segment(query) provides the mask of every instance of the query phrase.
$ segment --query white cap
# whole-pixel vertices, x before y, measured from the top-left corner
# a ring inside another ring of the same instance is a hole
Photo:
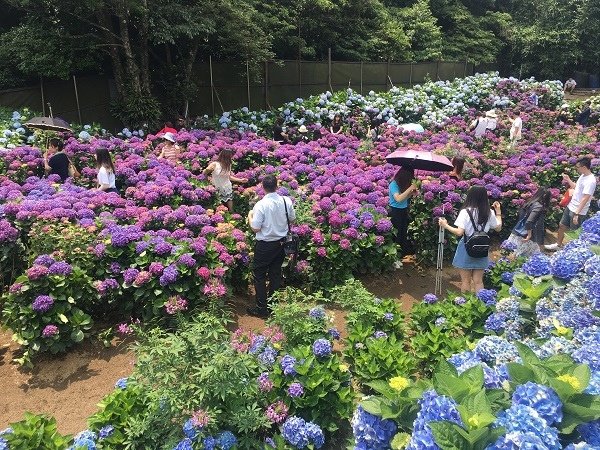
[[[304,133],[308,132],[308,130],[306,126],[305,125],[301,125],[298,129],[298,130],[300,133]]]
[[[172,132],[167,132],[161,137],[166,140],[171,142],[174,143],[176,142],[176,140]]]

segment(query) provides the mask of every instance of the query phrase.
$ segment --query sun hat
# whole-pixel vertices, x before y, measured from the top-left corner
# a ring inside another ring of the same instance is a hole
[[[307,127],[305,125],[301,125],[298,129],[299,132],[302,133],[307,133],[308,131]]]
[[[495,111],[494,110],[490,110],[485,113],[486,117],[497,118],[497,115]]]
[[[174,136],[172,132],[167,132],[161,137],[166,140],[170,142],[175,143],[176,141]]]

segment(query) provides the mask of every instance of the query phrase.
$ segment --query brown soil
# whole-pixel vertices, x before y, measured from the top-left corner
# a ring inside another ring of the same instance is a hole
[[[10,423],[21,420],[25,411],[51,414],[57,419],[59,432],[73,434],[86,428],[86,418],[97,411],[97,403],[112,390],[117,379],[127,376],[132,372],[134,357],[127,342],[121,342],[107,349],[99,341],[88,341],[64,355],[55,356],[46,355],[38,359],[33,370],[22,369],[11,360],[18,355],[18,345],[11,341],[10,332],[0,332],[0,378],[2,385],[0,400],[0,430]],[[404,311],[409,311],[413,303],[420,300],[424,294],[434,291],[435,269],[420,269],[411,264],[406,264],[403,268],[386,275],[375,277],[366,277],[361,280],[370,291],[379,297],[399,299]],[[231,304],[237,326],[247,329],[262,329],[265,321],[246,315],[245,307],[251,306],[252,299],[236,298]],[[453,268],[444,268],[443,289],[457,290],[458,276]],[[334,325],[345,335],[345,311],[333,309],[335,320]]]

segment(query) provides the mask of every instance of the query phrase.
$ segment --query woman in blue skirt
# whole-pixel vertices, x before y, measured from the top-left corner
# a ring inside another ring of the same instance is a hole
[[[465,246],[465,239],[471,236],[475,231],[471,218],[477,225],[478,230],[487,232],[491,229],[499,231],[502,225],[500,204],[494,201],[493,206],[494,210],[490,209],[489,201],[486,189],[481,186],[473,186],[469,190],[462,208],[453,226],[450,226],[445,218],[439,218],[439,225],[460,238],[453,261],[453,266],[459,269],[461,280],[461,292],[465,293],[470,291],[477,292],[483,288],[483,280],[484,270],[489,266],[489,256],[475,258],[468,255]]]

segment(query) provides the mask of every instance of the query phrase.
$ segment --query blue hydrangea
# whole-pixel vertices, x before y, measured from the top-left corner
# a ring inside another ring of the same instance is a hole
[[[507,320],[512,320],[516,319],[519,315],[520,306],[520,302],[510,297],[508,297],[499,300],[496,305],[496,311],[505,315]]]
[[[264,348],[264,349],[262,353],[258,356],[258,359],[261,364],[265,366],[270,367],[275,363],[277,356],[277,352],[272,346],[268,345]]]
[[[309,313],[309,317],[316,320],[320,320],[324,319],[326,314],[325,310],[322,307],[318,306],[311,309],[310,309]]]
[[[591,276],[595,275],[600,274],[600,255],[596,255],[586,261],[584,265],[584,270],[587,275]]]
[[[490,315],[487,319],[484,326],[487,331],[491,331],[499,333],[505,328],[507,318],[506,314],[497,312]]]
[[[330,341],[326,339],[317,339],[314,343],[312,349],[315,356],[320,357],[325,357],[330,355],[332,351],[332,346]]]
[[[496,442],[485,449],[487,450],[549,450],[540,437],[533,433],[529,432],[512,432],[498,438]]]
[[[547,341],[543,343],[536,353],[540,358],[546,358],[554,355],[561,354],[570,354],[577,349],[577,346],[571,341],[559,336],[551,336]]]
[[[452,355],[448,360],[457,370],[459,374],[470,368],[482,363],[481,359],[472,351],[464,351],[464,352]]]
[[[185,438],[176,445],[173,449],[174,450],[193,450],[193,442],[189,438]]]
[[[508,367],[504,364],[494,367],[490,367],[485,363],[481,363],[484,374],[484,386],[488,389],[498,389],[503,388],[503,383],[509,380]]]
[[[406,450],[419,450],[424,448],[433,449],[439,448],[436,445],[430,446],[434,441],[431,429],[428,424],[433,421],[447,421],[455,423],[462,426],[463,423],[454,400],[448,397],[438,395],[433,389],[425,392],[419,401],[420,409],[413,424],[413,434]]]
[[[512,286],[509,289],[509,294],[514,297],[516,297],[518,298],[522,296],[522,294],[516,287]]]
[[[98,435],[100,439],[105,439],[109,437],[113,434],[115,430],[113,426],[111,425],[106,425],[100,429]]]
[[[118,388],[122,389],[126,389],[128,382],[128,378],[126,377],[122,378],[121,378],[116,382],[115,387]]]
[[[585,263],[593,254],[589,249],[582,247],[573,247],[575,248],[565,249],[556,253],[552,259],[551,266],[551,272],[554,277],[564,280],[570,280],[576,276],[581,270],[582,272]]]
[[[585,282],[585,286],[587,290],[587,293],[589,297],[595,304],[597,310],[599,305],[600,299],[600,273],[598,273]]]
[[[351,423],[356,444],[354,450],[388,450],[390,442],[396,433],[397,427],[394,421],[376,416],[369,413],[359,406],[353,416]]]
[[[14,433],[13,432],[13,428],[9,427],[5,429],[0,431],[0,450],[9,450],[8,442],[3,436]]]
[[[286,355],[280,360],[280,365],[285,375],[292,376],[296,375],[296,372],[294,367],[296,363],[296,358],[290,355]]]
[[[583,442],[569,444],[564,450],[598,450],[598,447],[589,445],[588,443],[581,441]]]
[[[596,420],[591,422],[579,425],[577,428],[580,434],[582,439],[589,444],[593,446],[600,446],[600,420]]]
[[[515,361],[518,359],[518,352],[515,346],[507,341],[507,340],[497,336],[484,336],[476,345],[474,352],[482,361],[494,364]]]
[[[548,424],[552,425],[561,422],[563,417],[562,408],[562,404],[556,392],[550,387],[530,382],[517,387],[512,397],[513,405],[526,405],[536,410],[542,418],[544,418]]]
[[[215,449],[217,445],[217,441],[214,437],[210,436],[207,436],[202,440],[203,450],[213,450]]]
[[[301,417],[291,416],[284,423],[281,430],[284,440],[296,448],[301,449],[308,447],[310,445],[317,449],[322,447],[324,443],[324,434],[318,425],[304,421]]]
[[[481,289],[476,294],[478,299],[488,306],[492,306],[495,305],[497,297],[497,293],[495,290],[491,289]]]
[[[184,424],[182,428],[184,433],[187,438],[192,440],[192,441],[196,440],[202,430],[201,429],[201,428],[195,426],[193,419],[189,418]]]
[[[339,340],[341,337],[340,332],[335,328],[331,328],[328,330],[328,334],[332,337],[331,338],[335,340]]]
[[[589,365],[590,369],[595,371],[600,370],[600,344],[594,343],[589,345],[585,345],[581,347],[577,350],[572,353],[572,356],[575,361],[579,363],[584,363]]]
[[[251,354],[256,354],[261,350],[262,350],[266,343],[266,337],[262,335],[255,335],[257,336],[253,336],[251,344],[248,351]]]
[[[96,450],[96,443],[97,437],[96,433],[95,433],[90,430],[86,430],[77,434],[74,438],[73,444],[68,450],[75,450],[73,449],[82,450]]]
[[[574,339],[582,345],[586,345],[594,343],[596,344],[600,344],[600,327],[596,325],[584,328],[574,331]]]
[[[495,427],[504,427],[507,433],[519,432],[524,433],[532,433],[541,439],[550,450],[561,450],[561,445],[559,441],[557,429],[548,425],[545,419],[541,417],[537,411],[527,405],[519,404],[513,404],[508,410],[501,412],[494,423]]]
[[[545,255],[541,253],[536,253],[529,258],[529,260],[524,263],[522,267],[522,271],[526,274],[533,277],[537,277],[550,274],[550,258]]]
[[[587,233],[592,233],[598,235],[600,235],[600,213],[596,213],[595,215],[585,220],[582,224],[582,230]]]
[[[512,285],[514,277],[514,272],[503,272],[501,275],[501,281],[506,284],[508,285]]]
[[[216,440],[219,447],[224,450],[228,450],[237,444],[237,439],[233,433],[229,431],[222,431],[218,436]]]
[[[588,386],[587,387],[584,392],[589,394],[596,395],[600,395],[600,371],[592,371]]]

